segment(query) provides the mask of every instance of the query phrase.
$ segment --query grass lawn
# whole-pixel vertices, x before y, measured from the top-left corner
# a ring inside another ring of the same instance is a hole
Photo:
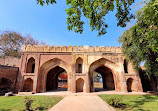
[[[158,111],[158,96],[142,95],[99,95],[99,97],[103,99],[106,103],[107,102],[109,98],[114,97],[118,98],[122,98],[122,101],[120,102],[121,104],[120,108],[116,108],[117,111],[123,110],[124,111]]]
[[[9,97],[0,97],[0,111],[21,111],[25,110],[24,100],[25,96],[11,96]],[[62,99],[62,97],[58,97],[46,96],[28,96],[31,97],[34,101],[31,106],[31,108],[40,110],[41,111],[46,111],[57,103]]]

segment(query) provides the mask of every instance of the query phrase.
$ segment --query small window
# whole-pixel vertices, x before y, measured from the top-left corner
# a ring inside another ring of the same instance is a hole
[[[76,73],[82,73],[83,61],[83,59],[79,57],[78,59],[77,57],[76,64]]]

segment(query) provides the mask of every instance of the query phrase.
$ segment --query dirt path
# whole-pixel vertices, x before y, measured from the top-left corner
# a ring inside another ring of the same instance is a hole
[[[52,108],[50,111],[114,111],[114,109],[112,108],[100,98],[97,96],[86,96],[83,95],[79,96],[67,96]]]

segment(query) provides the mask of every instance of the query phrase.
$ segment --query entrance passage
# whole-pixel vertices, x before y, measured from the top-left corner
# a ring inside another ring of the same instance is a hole
[[[112,71],[108,68],[104,66],[101,66],[97,68],[93,73],[93,82],[94,86],[93,86],[95,91],[97,92],[100,91],[111,90],[115,90],[114,79],[113,80],[113,75]]]
[[[58,66],[54,68],[49,71],[47,75],[46,90],[47,91],[55,90],[60,91],[67,91],[67,85],[68,87],[67,82],[67,74],[66,70]]]

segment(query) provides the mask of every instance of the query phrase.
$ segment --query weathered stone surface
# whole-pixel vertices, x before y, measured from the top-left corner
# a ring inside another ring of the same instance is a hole
[[[77,52],[78,51],[78,47],[77,46],[73,46],[73,52]]]
[[[81,46],[79,46],[79,51],[82,52],[83,52],[83,47]]]
[[[45,52],[49,52],[50,47],[47,45],[45,47],[44,45],[44,50]]]
[[[27,51],[32,51],[32,45],[27,45],[26,50]]]
[[[90,46],[89,49],[90,52],[94,52],[95,51],[93,46]]]
[[[88,52],[89,50],[89,48],[86,44],[84,47],[84,52]]]
[[[72,46],[68,46],[67,50],[68,52],[72,52],[73,51]]]
[[[126,92],[129,90],[138,92],[142,91],[141,82],[137,72],[134,69],[132,63],[124,63],[125,57],[120,53],[122,48],[118,47],[107,47],[101,46],[103,47],[94,46],[96,47],[90,46],[91,47],[86,46],[82,47],[83,46],[76,47],[78,46],[67,46],[69,47],[63,46],[51,46],[49,49],[49,46],[39,46],[37,51],[33,49],[35,51],[32,53],[28,51],[32,51],[31,46],[27,46],[27,50],[22,52],[22,57],[19,76],[17,82],[17,91],[28,91],[36,93],[37,92],[44,92],[48,90],[48,88],[55,89],[57,85],[57,81],[56,77],[63,71],[67,72],[68,76],[68,91],[73,92],[91,92],[95,91],[94,89],[93,72],[96,71],[102,75],[103,83],[103,88],[110,90],[114,90],[120,92]],[[33,62],[28,61],[29,58],[33,58]],[[26,68],[31,66],[30,71],[26,71],[30,68]],[[79,57],[81,59],[77,62]]]
[[[66,52],[67,51],[67,47],[66,46],[62,46],[62,52]]]
[[[56,52],[61,52],[61,47],[62,46],[58,45],[56,47]]]

